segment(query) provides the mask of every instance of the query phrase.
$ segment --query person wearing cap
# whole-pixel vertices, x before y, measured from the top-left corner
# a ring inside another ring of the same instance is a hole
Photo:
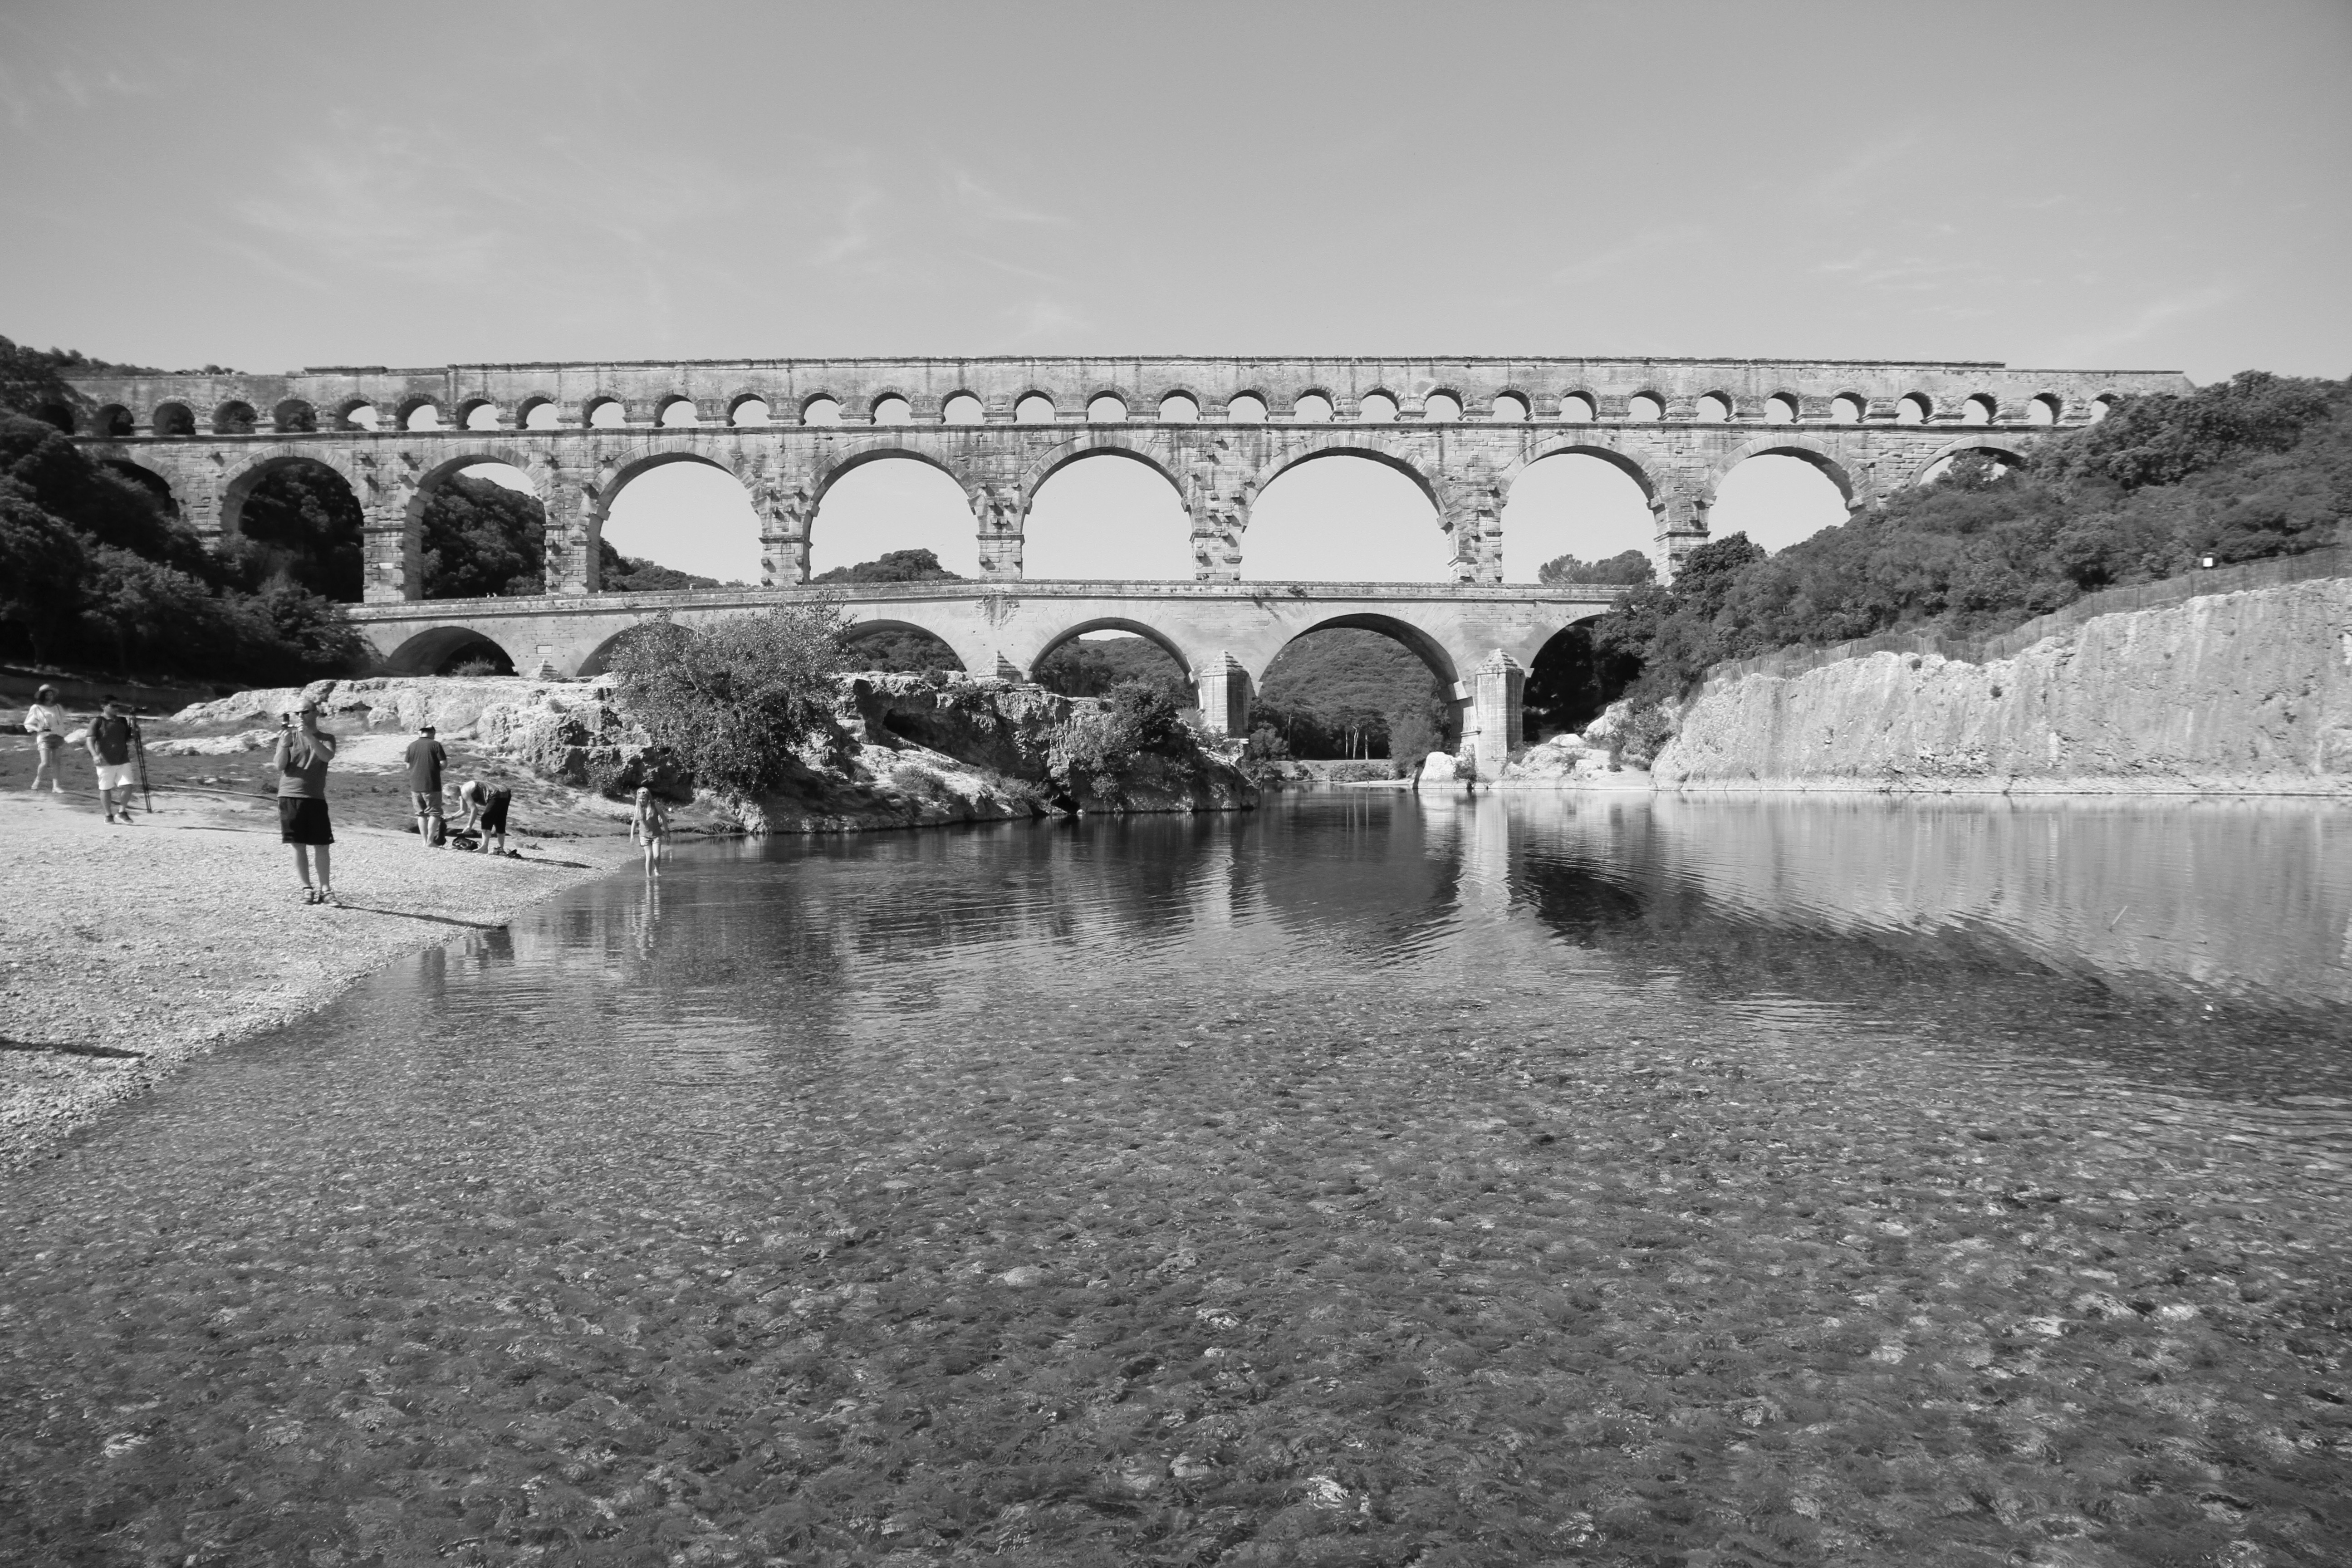
[[[99,792],[108,823],[132,824],[129,797],[136,778],[131,761],[133,728],[121,702],[110,696],[104,699],[101,712],[89,726],[85,742],[96,769]]]
[[[436,737],[436,726],[428,721],[419,725],[417,738],[411,742],[404,754],[421,845],[433,847],[443,818],[442,774],[447,753]]]
[[[273,764],[279,776],[278,795],[282,842],[293,846],[305,904],[334,904],[338,901],[332,890],[329,847],[333,841],[327,806],[325,784],[327,770],[338,746],[334,737],[320,731],[317,704],[305,700],[296,708],[282,727],[273,752]],[[311,863],[315,854],[318,881],[313,886]]]

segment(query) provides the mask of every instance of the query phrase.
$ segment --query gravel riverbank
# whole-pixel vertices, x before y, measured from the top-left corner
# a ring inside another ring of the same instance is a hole
[[[131,828],[106,826],[84,778],[84,789],[59,796],[17,789],[0,795],[0,825],[10,863],[0,889],[0,1171],[54,1152],[105,1107],[140,1091],[194,1056],[296,1018],[393,958],[478,928],[499,925],[553,892],[629,863],[635,850],[617,832],[538,844],[520,836],[520,860],[420,848],[415,836],[338,820],[332,866],[343,908],[302,905],[289,850],[278,842],[274,799],[166,790]]]

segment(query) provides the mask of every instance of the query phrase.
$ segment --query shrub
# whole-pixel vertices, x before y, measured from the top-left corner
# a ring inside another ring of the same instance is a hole
[[[1184,713],[1165,689],[1145,681],[1128,681],[1114,687],[1099,706],[1082,709],[1059,729],[1051,746],[1051,765],[1056,773],[1081,775],[1104,784],[1115,780],[1146,753],[1155,754],[1181,762],[1202,762],[1200,743]]]
[[[833,712],[845,620],[836,601],[818,599],[687,628],[666,617],[641,624],[622,638],[613,660],[615,708],[681,763],[698,786],[743,798],[782,784],[801,742],[827,724]]]

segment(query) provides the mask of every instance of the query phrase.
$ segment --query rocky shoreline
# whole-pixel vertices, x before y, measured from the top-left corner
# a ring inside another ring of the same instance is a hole
[[[269,799],[164,789],[131,828],[106,826],[84,778],[63,796],[14,788],[0,795],[0,831],[13,848],[6,893],[0,898],[0,1171],[58,1153],[104,1109],[149,1089],[194,1058],[301,1017],[389,961],[437,943],[502,926],[532,904],[631,862],[635,849],[618,834],[521,842],[519,860],[423,848],[413,835],[338,820],[333,862],[341,908],[305,906]]]

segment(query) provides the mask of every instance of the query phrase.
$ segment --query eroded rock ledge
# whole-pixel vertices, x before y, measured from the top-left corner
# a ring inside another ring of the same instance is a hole
[[[1138,752],[1108,770],[1076,765],[1067,747],[1074,722],[1098,705],[1022,683],[958,675],[862,674],[842,676],[831,721],[803,745],[782,788],[753,799],[721,802],[749,832],[847,831],[1041,816],[1066,812],[1188,812],[1245,809],[1256,805],[1256,790],[1231,762],[1211,752]],[[228,751],[260,750],[275,740],[275,715],[305,696],[332,716],[376,729],[409,730],[431,721],[444,739],[463,739],[545,777],[625,791],[642,784],[683,797],[690,784],[612,705],[610,682],[539,681],[510,678],[374,678],[253,691],[185,709],[174,718],[175,746]]]

